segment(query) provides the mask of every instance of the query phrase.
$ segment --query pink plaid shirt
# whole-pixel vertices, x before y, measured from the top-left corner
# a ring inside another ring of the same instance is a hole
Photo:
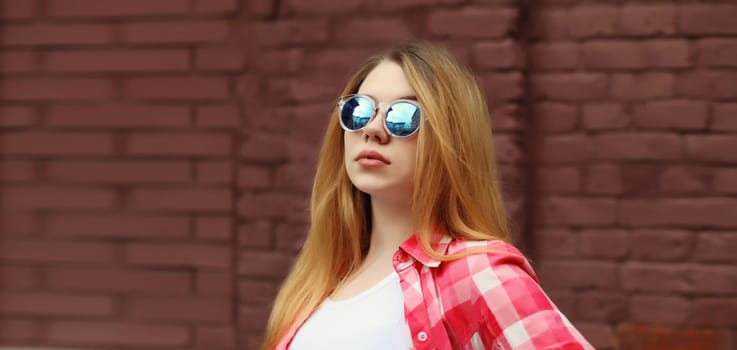
[[[412,236],[400,246],[393,259],[393,265],[399,276],[404,296],[406,318],[412,337],[414,348],[418,350],[433,349],[515,349],[519,350],[538,349],[594,349],[555,306],[542,290],[530,265],[521,253],[511,245],[500,240],[484,241],[454,240],[447,236],[434,246],[435,250],[443,254],[454,254],[477,248],[488,250],[488,254],[474,254],[451,261],[442,262],[432,258],[425,253],[416,238]],[[300,325],[294,325],[282,339],[275,349],[286,350]]]

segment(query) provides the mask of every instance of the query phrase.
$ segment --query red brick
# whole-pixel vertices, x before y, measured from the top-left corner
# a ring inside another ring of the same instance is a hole
[[[230,268],[232,251],[228,246],[220,245],[205,245],[201,243],[195,244],[183,243],[179,244],[167,243],[156,244],[142,243],[131,243],[126,248],[126,259],[130,264],[141,265],[178,266],[194,267],[200,269],[219,269]]]
[[[49,284],[52,289],[68,291],[103,292],[122,293],[140,295],[160,295],[167,296],[188,294],[190,290],[191,279],[189,271],[160,271],[137,269],[120,269],[84,267],[82,268],[55,268],[49,271]]]
[[[676,81],[676,91],[679,96],[711,99],[714,98],[737,98],[737,84],[733,83],[737,80],[737,71],[722,71],[711,70],[707,71],[691,71],[679,74]]]
[[[4,52],[0,52],[0,72],[5,73],[26,73],[38,71],[40,66],[37,56],[34,52],[26,50],[13,50],[15,51]]]
[[[506,73],[498,73],[486,74],[479,76],[480,84],[482,91],[484,91],[491,103],[496,104],[500,103],[505,100],[513,100],[521,98],[523,95],[523,79],[520,72],[510,72]]]
[[[285,79],[278,79],[270,80],[266,82],[262,96],[266,103],[278,105],[281,104],[300,104],[306,102],[314,102],[319,101],[324,103],[326,100],[335,98],[335,93],[339,87],[333,83],[329,83],[312,79]]]
[[[689,45],[686,40],[656,40],[640,42],[634,41],[594,41],[583,44],[581,48],[582,56],[582,61],[586,67],[605,69],[632,69],[655,68],[682,68],[691,66]]]
[[[582,124],[585,129],[594,130],[617,130],[627,128],[631,123],[631,117],[628,112],[624,109],[622,104],[616,103],[593,103],[583,105],[582,110]]]
[[[25,19],[32,18],[34,15],[36,7],[36,3],[33,1],[19,1],[5,0],[0,2],[0,19],[15,20]]]
[[[651,162],[629,162],[622,165],[622,184],[624,194],[636,197],[654,196],[660,193],[661,189],[660,181],[663,176],[665,168],[662,164]]]
[[[389,11],[402,10],[425,8],[430,8],[437,7],[441,5],[455,4],[462,3],[462,0],[380,0],[378,6],[383,10]]]
[[[126,147],[127,153],[135,155],[158,155],[181,156],[224,156],[230,154],[231,142],[231,135],[223,133],[156,133],[151,132],[147,133],[135,133],[128,136]]]
[[[733,103],[726,103],[722,104],[715,104],[714,108],[713,117],[713,122],[710,129],[717,130],[737,131],[737,118],[734,117],[737,115],[737,104]]]
[[[558,70],[573,70],[579,68],[581,64],[580,59],[580,52],[579,45],[571,42],[541,42],[533,45],[530,50],[529,56],[531,68],[537,71]]]
[[[189,117],[189,110],[186,106],[146,105],[101,105],[97,104],[91,105],[79,104],[81,105],[59,105],[49,107],[45,121],[49,125],[56,127],[67,127],[82,128],[86,127],[95,128],[105,127],[110,128],[149,128],[172,127],[185,127],[190,126]]]
[[[236,340],[235,340],[237,332],[234,326],[199,326],[196,328],[195,335],[194,346],[203,349],[235,349],[236,345]]]
[[[737,232],[721,232],[715,231],[713,232],[703,232],[699,234],[693,254],[693,256],[697,261],[712,262],[724,262],[728,263],[737,261],[737,257],[734,253],[737,248]]]
[[[300,193],[310,193],[313,184],[315,169],[315,161],[301,160],[297,161],[291,162],[277,168],[274,178],[274,185],[275,187]]]
[[[577,318],[590,321],[599,321],[611,323],[619,322],[627,319],[627,313],[628,299],[627,295],[620,291],[606,291],[597,290],[586,292],[579,294]]]
[[[737,169],[721,169],[716,171],[714,182],[714,188],[717,192],[726,193],[737,193]]]
[[[112,0],[48,0],[45,14],[52,17],[63,17],[67,18],[72,17],[122,17],[139,16],[162,15],[176,15],[188,13],[190,9],[189,0],[160,0],[156,1],[138,0],[131,0],[123,2]]]
[[[375,1],[363,0],[349,0],[338,2],[340,3],[329,0],[290,0],[285,4],[298,15],[315,15],[349,13],[358,13],[375,8]]]
[[[272,221],[255,219],[257,220],[250,220],[240,225],[238,232],[238,242],[240,247],[253,248],[268,249],[272,248],[272,228],[273,226],[271,222]]]
[[[485,68],[519,68],[525,65],[524,56],[519,46],[511,40],[502,40],[504,41],[485,42],[481,42],[475,45],[473,51],[473,60],[478,67]]]
[[[96,213],[94,214],[50,214],[46,220],[46,233],[52,236],[131,239],[162,240],[176,240],[186,238],[189,234],[189,220],[183,216],[140,216],[125,214],[104,214]]]
[[[584,162],[592,160],[594,155],[591,138],[585,135],[579,134],[570,134],[568,135],[563,135],[547,136],[543,138],[540,157],[541,161],[548,164],[555,163],[573,163]]]
[[[289,155],[289,151],[285,142],[283,136],[279,136],[262,133],[258,133],[253,135],[241,144],[240,151],[241,160],[249,161],[276,163],[282,162],[288,159]]]
[[[630,74],[626,73],[618,74],[613,74],[611,78],[611,97],[624,100],[647,100],[674,96],[674,77],[672,73],[654,72],[645,72],[638,74]]]
[[[256,306],[248,305],[246,306],[241,306],[238,311],[240,321],[241,320],[247,320],[249,321],[242,326],[247,330],[256,330],[259,334],[263,334],[263,328],[268,320],[271,308],[266,305],[258,305]],[[253,339],[257,342],[253,345],[259,344],[262,340],[262,336],[258,336],[259,339]]]
[[[279,252],[244,251],[239,254],[238,272],[241,277],[252,278],[256,277],[265,278],[283,278],[287,273],[293,262],[293,255]]]
[[[195,13],[202,14],[229,14],[233,13],[238,10],[240,1],[236,0],[195,0],[194,9]]]
[[[518,135],[512,134],[496,134],[493,140],[496,160],[501,163],[516,163],[523,160],[522,141]]]
[[[33,293],[27,292],[19,293],[3,292],[0,296],[0,311],[5,315],[21,315],[81,317],[88,316],[112,316],[114,311],[114,306],[112,297],[59,295],[44,293]]]
[[[737,311],[737,299],[733,298],[723,298],[719,299],[705,299],[695,301],[692,310],[693,318],[690,320],[692,324],[702,326],[721,327],[719,328],[735,327],[737,323],[734,316]],[[714,335],[714,346],[709,348],[722,349],[718,344],[724,344],[726,341],[726,335],[722,333],[718,333]],[[708,349],[706,346],[704,349]]]
[[[233,172],[232,170],[233,166],[232,162],[228,161],[201,161],[196,164],[196,178],[198,183],[223,184],[228,184],[232,182]]]
[[[17,210],[11,208],[3,207],[2,221],[0,221],[0,227],[4,236],[25,236],[39,232],[38,231],[39,226],[39,221],[36,215],[33,215],[33,211],[29,208]]]
[[[621,268],[621,281],[623,289],[630,291],[666,292],[670,293],[681,292],[688,292],[691,288],[691,284],[688,267],[681,265],[676,265],[668,263],[657,263],[625,262]]]
[[[7,261],[30,262],[53,262],[60,263],[73,262],[102,263],[111,262],[113,258],[113,248],[110,244],[82,242],[68,242],[39,239],[32,240],[26,239],[24,240],[17,239],[13,240],[5,240],[0,248],[2,259]]]
[[[724,331],[718,331],[702,329],[672,328],[666,328],[662,326],[643,326],[621,325],[618,330],[616,336],[619,340],[619,345],[621,349],[662,349],[685,350],[695,350],[726,349],[725,345],[728,340],[728,334]]]
[[[262,47],[269,48],[299,45],[316,44],[327,41],[328,37],[328,24],[327,20],[321,19],[300,19],[292,20],[288,20],[273,22],[254,22],[244,27],[246,37],[253,38],[253,44],[260,48]]]
[[[594,137],[594,143],[596,148],[597,158],[611,160],[651,160],[658,161],[678,159],[681,155],[681,141],[679,137],[673,134],[661,133],[640,133],[636,134],[618,133],[612,133],[608,134],[602,134]]]
[[[567,132],[575,130],[577,126],[579,117],[578,112],[578,108],[574,105],[551,102],[542,102],[534,105],[532,110],[537,126],[547,132]]]
[[[276,250],[290,252],[295,254],[303,247],[310,225],[303,221],[302,223],[295,222],[285,223],[281,223],[277,225],[274,231],[276,238]],[[512,207],[510,204],[510,213]]]
[[[503,38],[515,28],[515,22],[518,15],[516,9],[506,8],[466,8],[458,10],[436,10],[430,13],[426,22],[428,31],[430,35],[441,37],[482,39],[487,38]]]
[[[229,217],[215,216],[209,216],[205,217],[197,217],[195,224],[195,235],[198,239],[230,242],[232,237],[232,221]]]
[[[223,211],[231,209],[232,205],[232,194],[228,189],[212,188],[184,188],[180,189],[135,189],[131,190],[130,196],[128,204],[131,209],[138,210],[187,211]]]
[[[245,60],[244,54],[241,49],[230,47],[205,47],[197,49],[195,59],[195,65],[198,70],[209,71],[238,71],[244,68]]]
[[[213,77],[182,77],[147,77],[133,78],[128,80],[125,85],[125,95],[135,99],[195,100],[202,99],[223,99],[229,97],[230,93],[227,78]]]
[[[215,104],[213,105],[202,105],[197,108],[196,117],[196,124],[198,127],[213,128],[223,128],[228,129],[238,127],[241,123],[241,112],[235,104]]]
[[[604,289],[609,288],[614,288],[618,286],[617,277],[617,266],[614,262],[594,261],[565,261],[551,260],[545,262],[540,265],[539,274],[541,281],[541,286],[545,289],[571,289],[600,288]]]
[[[183,71],[189,69],[189,53],[183,49],[129,49],[87,50],[75,50],[51,51],[45,54],[44,69],[50,72],[134,72]]]
[[[658,226],[677,226],[698,228],[703,227],[737,227],[737,218],[733,215],[734,209],[737,205],[737,200],[725,198],[692,198],[690,199],[659,199],[655,200],[641,199],[629,199],[621,201],[619,222],[625,226],[647,227]]]
[[[617,194],[622,193],[623,189],[622,168],[614,164],[593,164],[589,166],[587,173],[586,188],[588,193],[603,194]]]
[[[5,291],[28,290],[40,286],[37,269],[31,267],[11,266],[0,266],[0,283]]]
[[[568,31],[570,36],[574,38],[586,38],[612,36],[616,33],[616,28],[619,10],[616,6],[606,5],[582,5],[574,7],[570,11],[570,19],[568,25]]]
[[[603,74],[591,73],[552,73],[550,74],[538,74],[532,76],[532,92],[535,97],[545,99],[549,99],[567,101],[581,101],[595,99],[600,99],[606,96],[608,92],[609,84],[607,76]]]
[[[228,300],[196,298],[173,298],[169,297],[159,298],[141,298],[136,297],[128,299],[128,315],[132,320],[149,321],[183,321],[206,322],[216,322],[229,321],[231,316],[231,302]]]
[[[732,38],[730,39],[705,39],[698,42],[697,47],[698,52],[697,61],[699,65],[709,67],[723,67],[728,68],[733,67],[737,67],[737,40]]]
[[[612,329],[612,326],[606,324],[589,322],[577,322],[575,326],[588,341],[597,349],[613,349],[616,342],[616,338]]]
[[[670,35],[676,33],[676,6],[669,4],[625,4],[621,9],[618,24],[618,32],[625,35],[642,36],[665,35]]]
[[[717,35],[724,34],[737,34],[737,24],[734,20],[737,16],[737,6],[726,4],[685,4],[679,7],[678,22],[679,28],[681,33],[695,35],[708,35],[713,34]]]
[[[16,128],[33,126],[37,124],[37,119],[35,111],[33,108],[22,106],[0,106],[0,128]]]
[[[541,167],[538,171],[537,175],[538,175],[537,181],[539,188],[539,190],[545,193],[568,193],[580,191],[582,179],[579,169],[574,167]]]
[[[224,42],[228,39],[230,29],[227,21],[223,20],[191,20],[187,21],[171,21],[135,22],[124,25],[123,30],[123,41],[129,43],[139,43],[143,44],[162,43],[170,44],[175,43],[203,43]]]
[[[717,162],[732,163],[737,162],[737,152],[725,152],[725,150],[737,150],[737,135],[728,135],[695,135],[686,137],[686,152],[690,159],[708,162]]]
[[[363,45],[376,43],[385,44],[411,39],[415,36],[410,28],[405,21],[401,19],[383,18],[365,18],[358,16],[356,17],[348,17],[350,20],[340,23],[340,29],[336,33],[336,40],[340,43],[351,45],[355,43],[357,36],[361,38],[360,43]]]
[[[36,165],[32,162],[24,160],[2,160],[0,163],[0,182],[6,183],[11,182],[29,182],[36,179]]]
[[[24,132],[22,133],[10,133],[3,135],[0,144],[5,155],[51,156],[70,155],[108,155],[113,153],[113,142],[112,135],[96,133],[61,133],[39,132]]]
[[[668,129],[697,130],[704,129],[707,124],[707,120],[709,112],[709,107],[704,101],[684,100],[672,100],[670,101],[655,101],[636,106],[634,110],[634,117],[635,125],[641,128],[652,129]]]
[[[536,229],[535,238],[536,249],[541,258],[568,257],[575,257],[577,254],[575,250],[577,235],[578,234],[568,229],[547,228]]]
[[[39,338],[40,330],[39,322],[32,320],[22,319],[24,320],[12,319],[0,319],[0,340],[6,343],[24,344],[27,342]]]
[[[86,78],[8,78],[0,81],[0,89],[4,92],[0,96],[0,100],[37,101],[43,100],[48,101],[68,101],[110,99],[114,94],[113,83],[110,79]]]
[[[269,187],[271,183],[271,175],[269,169],[263,167],[251,166],[240,166],[238,173],[238,188],[243,189],[263,189]]]
[[[190,333],[187,325],[180,325],[137,324],[130,322],[113,322],[96,320],[94,321],[62,321],[50,322],[47,327],[47,335],[49,340],[56,342],[95,345],[128,345],[141,347],[152,346],[183,346],[190,343]]]
[[[3,208],[24,209],[108,209],[113,208],[115,200],[115,195],[112,189],[91,188],[75,188],[46,185],[40,185],[36,186],[17,186],[4,189],[0,202]]]
[[[668,261],[677,262],[685,260],[690,256],[694,246],[695,240],[695,234],[691,232],[682,230],[655,229],[653,230],[636,230],[632,232],[632,257],[638,260],[649,261]]]
[[[156,184],[185,183],[191,181],[190,166],[186,161],[147,161],[143,160],[137,161],[85,161],[59,160],[48,162],[47,167],[47,175],[50,180],[72,183],[135,184]]]
[[[664,193],[704,193],[708,191],[712,177],[711,171],[703,168],[680,166],[667,168],[660,179],[660,184],[659,189]]]
[[[344,72],[345,76],[350,69],[358,65],[361,59],[368,58],[370,54],[362,55],[358,59],[345,58],[348,56],[360,56],[354,52],[359,50],[339,50],[339,57],[333,57],[331,53],[328,49],[322,49],[315,53],[315,59],[308,62],[302,49],[296,48],[272,51],[269,50],[263,51],[258,55],[249,58],[250,67],[265,74],[269,74],[298,73],[303,66],[309,66],[311,71],[318,72],[326,71],[330,70]]]
[[[68,24],[3,24],[3,39],[0,45],[5,46],[21,46],[25,47],[34,46],[61,46],[72,45],[76,46],[83,45],[99,45],[112,43],[114,39],[114,30],[112,25],[66,23]]]
[[[307,196],[294,194],[267,192],[253,194],[249,193],[242,195],[238,202],[238,213],[245,219],[283,218],[292,219],[296,221],[302,221],[306,218],[307,214],[308,201]]]
[[[490,119],[494,132],[519,132],[528,125],[526,118],[528,114],[527,107],[523,107],[516,103],[510,101],[497,105],[490,106]]]
[[[238,287],[239,295],[249,304],[260,305],[264,305],[272,302],[278,291],[278,287],[275,283],[257,280],[239,280]]]
[[[630,237],[627,231],[619,229],[587,229],[580,232],[576,243],[578,255],[580,256],[593,258],[618,259],[627,257],[630,250],[630,245],[635,247],[635,243],[630,244]]]
[[[687,321],[691,303],[687,298],[676,296],[648,294],[639,294],[631,296],[629,310],[630,320],[634,322],[649,324],[674,325],[682,325]]]
[[[211,272],[197,271],[196,276],[196,291],[197,295],[201,295],[219,297],[232,297],[234,290],[234,284],[236,280],[233,273],[231,271],[223,272]]]
[[[545,41],[556,41],[568,38],[568,29],[570,21],[570,12],[566,9],[551,7],[541,7],[535,11],[532,10],[530,22],[530,36],[534,39],[545,39]]]
[[[554,226],[566,225],[583,226],[592,226],[611,225],[615,223],[617,218],[617,203],[614,199],[598,198],[574,197],[550,197],[540,200],[538,210],[541,219],[544,224]]]

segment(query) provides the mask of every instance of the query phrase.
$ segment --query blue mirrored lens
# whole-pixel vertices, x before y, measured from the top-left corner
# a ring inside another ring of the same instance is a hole
[[[340,112],[342,124],[349,130],[358,130],[366,126],[369,122],[374,112],[374,104],[370,99],[360,96],[355,96],[345,101]]]
[[[391,106],[386,115],[386,121],[387,128],[393,135],[402,137],[403,136],[408,136],[412,134],[418,129],[420,122],[420,108],[414,104],[406,102],[397,102]]]

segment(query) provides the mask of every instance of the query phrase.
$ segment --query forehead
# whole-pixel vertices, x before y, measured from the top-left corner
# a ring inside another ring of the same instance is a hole
[[[380,101],[391,101],[399,98],[406,97],[415,96],[415,91],[411,86],[401,66],[395,62],[386,60],[375,67],[367,76],[359,88],[358,93],[369,95]]]

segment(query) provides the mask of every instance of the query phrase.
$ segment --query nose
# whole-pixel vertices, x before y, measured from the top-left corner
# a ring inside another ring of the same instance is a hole
[[[380,106],[375,112],[375,115],[363,130],[365,142],[373,141],[381,144],[385,144],[389,142],[390,136],[384,127],[384,120],[386,112],[385,109]]]

